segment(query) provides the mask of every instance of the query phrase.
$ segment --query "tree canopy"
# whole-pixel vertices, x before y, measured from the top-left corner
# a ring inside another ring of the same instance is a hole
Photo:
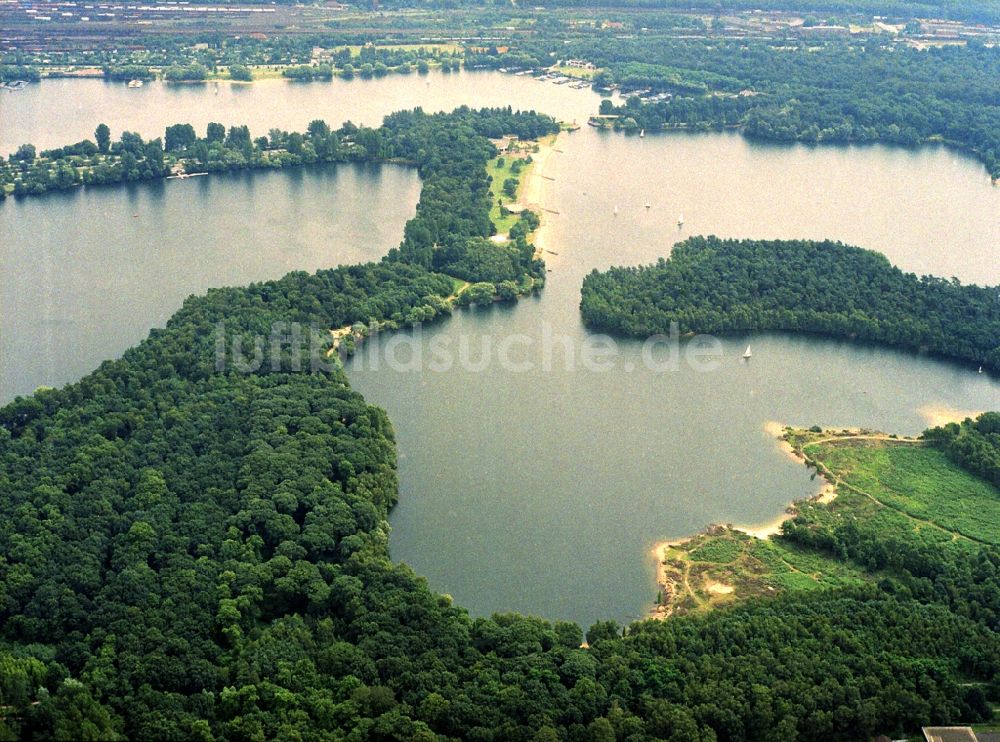
[[[933,352],[1000,370],[1000,287],[981,287],[938,278],[903,273],[879,253],[834,242],[743,240],[724,240],[713,237],[693,237],[674,246],[670,257],[652,266],[613,268],[603,273],[593,271],[583,282],[581,309],[585,321],[589,326],[631,335],[649,335],[667,332],[674,321],[682,332],[716,333],[752,330],[804,331],[874,341]]]

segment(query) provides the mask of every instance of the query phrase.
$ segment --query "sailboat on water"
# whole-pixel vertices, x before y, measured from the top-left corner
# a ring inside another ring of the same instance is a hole
[[[748,345],[745,351],[741,357],[745,360],[749,360],[752,356],[752,354],[750,345]]]
[[[644,129],[641,129],[639,134],[640,138],[644,138],[645,134]]]
[[[682,213],[678,218],[677,223],[678,228],[684,227],[683,226],[684,222],[684,218]]]
[[[613,211],[613,213],[616,217],[619,212],[619,207],[616,205],[615,204]]]

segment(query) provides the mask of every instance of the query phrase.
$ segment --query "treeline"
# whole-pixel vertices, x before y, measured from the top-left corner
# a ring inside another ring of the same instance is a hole
[[[494,294],[506,299],[544,284],[544,264],[536,258],[528,236],[537,225],[537,216],[527,212],[510,232],[510,240],[499,244],[488,239],[497,231],[490,217],[489,181],[485,164],[498,153],[489,139],[509,134],[531,140],[559,130],[552,117],[507,108],[475,110],[463,107],[453,112],[428,115],[419,110],[389,115],[378,130],[347,123],[335,131],[321,120],[313,120],[303,133],[272,129],[267,136],[253,138],[248,127],[209,123],[203,137],[189,124],[168,125],[164,138],[145,142],[137,134],[126,132],[113,144],[108,126],[102,125],[95,131],[96,144],[88,140],[38,154],[33,145],[23,145],[0,166],[0,194],[10,188],[15,196],[32,195],[89,184],[108,184],[164,177],[174,171],[187,174],[356,161],[401,161],[416,164],[423,182],[416,216],[406,224],[402,243],[386,257],[482,284],[476,291],[481,294],[491,286]]]
[[[974,420],[968,419],[961,423],[952,423],[926,431],[924,437],[945,450],[949,457],[964,468],[1000,488],[1000,412],[985,412]]]
[[[194,82],[203,81],[207,79],[209,75],[209,69],[203,65],[196,62],[185,65],[169,65],[163,72],[164,79],[168,81],[181,82]]]
[[[112,81],[130,81],[134,79],[143,80],[151,80],[156,78],[155,73],[147,66],[132,64],[112,66],[105,64],[102,68],[102,72],[104,79]]]
[[[489,180],[485,165],[497,152],[489,139],[512,133],[522,139],[534,139],[559,130],[553,118],[531,112],[516,112],[509,108],[474,110],[462,107],[451,113],[425,114],[420,109],[388,115],[378,130],[346,124],[334,132],[323,121],[312,121],[304,135],[272,130],[268,137],[251,141],[247,127],[231,128],[222,140],[223,130],[210,126],[209,136],[225,159],[220,162],[229,168],[242,166],[239,157],[254,164],[257,153],[273,166],[349,160],[399,160],[416,164],[423,183],[415,217],[406,223],[401,245],[389,253],[385,260],[405,262],[481,284],[480,293],[490,286],[501,298],[528,290],[544,281],[544,263],[534,258],[534,246],[527,241],[529,229],[511,230],[511,242],[497,243],[487,239],[497,231],[490,218]],[[167,149],[186,161],[193,156],[196,166],[214,169],[211,143],[197,138],[191,126],[176,126],[167,129]],[[534,213],[522,217],[531,226],[538,226]]]
[[[160,138],[146,141],[137,133],[124,131],[118,141],[112,142],[109,129],[102,124],[95,132],[96,142],[88,140],[38,153],[36,147],[30,144],[22,145],[4,161],[0,160],[0,202],[10,193],[17,197],[39,195],[50,191],[71,189],[81,185],[103,185],[162,178],[170,174],[171,165]]]
[[[350,390],[339,368],[293,370],[294,352],[287,339],[261,346],[260,357],[280,359],[244,374],[232,365],[231,346],[220,361],[219,333],[254,357],[253,335],[268,337],[276,322],[298,322],[321,331],[360,322],[404,320],[422,307],[433,306],[451,290],[451,280],[397,261],[323,271],[191,297],[161,331],[76,384],[17,400],[0,411],[0,688],[4,704],[0,735],[19,739],[286,739],[671,740],[808,739],[853,740],[884,732],[899,736],[924,724],[982,720],[987,712],[980,682],[996,675],[1000,644],[986,620],[949,609],[956,593],[946,572],[923,597],[876,587],[751,603],[705,616],[636,624],[624,632],[610,621],[589,628],[514,615],[473,619],[388,555],[386,516],[397,495],[393,433],[386,416]],[[996,562],[974,565],[980,591],[996,590]]]
[[[120,81],[155,79],[159,72],[165,80],[178,82],[199,81],[214,78],[250,81],[254,79],[253,67],[280,67],[283,77],[298,81],[330,80],[337,75],[344,78],[381,76],[391,73],[428,72],[433,64],[445,71],[460,70],[463,59],[460,51],[443,51],[432,46],[419,45],[384,47],[360,43],[360,39],[337,34],[271,38],[265,41],[248,38],[219,39],[212,36],[207,48],[195,46],[191,40],[180,44],[176,39],[159,39],[157,45],[163,49],[145,49],[140,52],[83,50],[71,53],[54,50],[49,56],[73,65],[100,64],[106,80]],[[31,71],[38,78],[37,67],[27,66],[18,68]],[[323,50],[314,58],[314,48]],[[347,44],[361,46],[353,51]],[[11,79],[30,79],[25,76]]]
[[[972,42],[966,46],[919,50],[872,37],[861,43],[832,42],[809,45],[792,39],[780,45],[713,38],[705,41],[649,40],[579,40],[558,51],[589,59],[603,69],[595,78],[595,85],[619,84],[624,90],[640,88],[674,93],[670,101],[629,101],[617,107],[604,100],[600,112],[630,118],[636,126],[649,130],[678,127],[704,129],[740,124],[747,136],[774,141],[837,142],[886,142],[909,146],[942,140],[976,155],[995,179],[1000,175],[1000,49]]]
[[[41,79],[39,71],[35,68],[27,65],[11,64],[0,64],[0,82],[8,82],[19,81],[36,82]]]
[[[583,283],[581,309],[584,321],[592,327],[630,335],[665,333],[675,321],[682,332],[717,333],[753,330],[803,331],[872,341],[933,352],[1000,371],[1000,287],[964,286],[957,281],[903,273],[879,253],[833,242],[724,240],[713,237],[694,237],[674,246],[670,257],[648,267],[613,268],[603,273],[593,271]]]

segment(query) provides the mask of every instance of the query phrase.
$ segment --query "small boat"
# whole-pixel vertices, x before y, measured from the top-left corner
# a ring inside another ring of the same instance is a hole
[[[678,228],[684,227],[683,226],[684,222],[684,218],[682,213],[678,218],[677,223]]]
[[[748,345],[742,357],[745,360],[749,360],[752,356],[751,347]]]
[[[644,129],[641,129],[639,135],[640,138],[644,138],[645,134]]]
[[[127,84],[127,88],[139,88],[143,86],[144,82],[139,79],[131,79]]]
[[[980,364],[978,371],[979,374],[982,374],[983,372],[983,368]]]
[[[613,214],[616,215],[619,213],[619,209],[617,205],[615,205],[613,209]]]
[[[650,209],[651,207],[651,203],[647,201],[644,205],[646,209]]]

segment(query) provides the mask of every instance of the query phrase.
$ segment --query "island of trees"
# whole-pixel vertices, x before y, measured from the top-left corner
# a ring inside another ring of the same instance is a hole
[[[581,303],[582,318],[590,327],[630,335],[642,336],[668,332],[674,322],[681,332],[714,333],[755,330],[801,331],[866,340],[932,352],[1000,371],[1000,287],[963,286],[958,281],[903,273],[879,253],[832,242],[732,240],[695,236],[674,246],[670,257],[650,266],[613,268],[603,273],[594,271],[584,280]]]

